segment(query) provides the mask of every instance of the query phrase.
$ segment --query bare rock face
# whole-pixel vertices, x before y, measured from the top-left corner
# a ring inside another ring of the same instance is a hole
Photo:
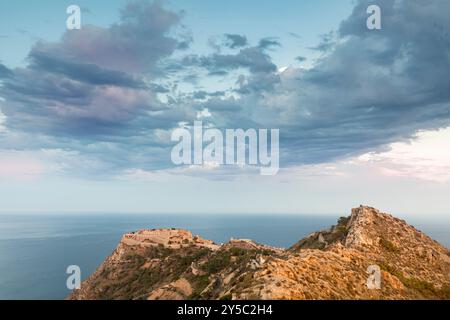
[[[377,231],[371,228],[377,223],[375,222],[381,213],[378,212],[378,210],[366,207],[360,207],[352,209],[352,213],[350,219],[347,226],[349,230],[348,234],[345,240],[345,244],[347,247],[354,246],[369,246],[374,245],[374,241],[376,241],[376,237],[372,235]]]
[[[124,235],[118,246],[90,278],[82,283],[82,287],[71,294],[68,299],[370,299],[450,299],[450,254],[449,250],[405,222],[390,215],[369,207],[362,206],[352,210],[351,216],[340,218],[337,224],[329,229],[313,233],[287,249],[282,249],[261,245],[247,239],[232,239],[228,243],[220,245],[193,235],[189,231],[173,229],[144,230]],[[378,289],[368,288],[368,266],[375,266],[380,270],[381,284]]]

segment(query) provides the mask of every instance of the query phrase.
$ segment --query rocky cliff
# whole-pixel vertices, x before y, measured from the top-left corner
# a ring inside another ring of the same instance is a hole
[[[351,216],[340,218],[336,225],[327,230],[313,233],[287,249],[274,248],[243,239],[233,239],[221,246],[183,230],[146,230],[124,235],[118,246],[93,275],[83,282],[81,289],[73,292],[68,299],[450,299],[450,254],[449,250],[405,222],[373,208],[361,206],[352,210]],[[379,286],[368,286],[368,268],[380,275]]]

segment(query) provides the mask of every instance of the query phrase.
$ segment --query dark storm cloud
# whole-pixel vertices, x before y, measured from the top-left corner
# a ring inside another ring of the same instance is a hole
[[[29,53],[27,67],[10,70],[0,65],[0,76],[4,78],[0,93],[7,101],[2,107],[2,111],[7,117],[6,125],[17,130],[39,132],[71,137],[80,135],[86,138],[90,135],[110,135],[119,136],[123,133],[138,132],[142,130],[142,126],[167,128],[176,124],[176,120],[172,117],[153,119],[150,112],[168,113],[168,107],[156,100],[156,94],[169,92],[162,85],[146,84],[146,79],[152,79],[152,74],[155,73],[157,61],[172,54],[176,49],[179,40],[167,36],[168,31],[178,24],[179,16],[175,13],[168,11],[155,2],[139,1],[129,3],[121,12],[121,21],[108,28],[85,26],[80,30],[67,31],[59,42],[52,43],[41,41],[37,42]],[[95,140],[100,137],[91,137]]]
[[[65,157],[56,157],[72,173],[78,175],[98,176],[116,173],[131,167],[150,169],[170,166],[168,160],[170,136],[168,131],[182,121],[194,121],[196,110],[184,104],[183,108],[170,103],[164,104],[157,99],[157,95],[171,92],[165,85],[159,84],[158,77],[164,76],[158,68],[157,63],[181,47],[187,48],[186,37],[181,36],[180,40],[166,35],[180,22],[178,14],[166,10],[157,2],[138,1],[129,3],[121,12],[121,21],[108,28],[85,25],[81,30],[67,31],[59,42],[37,42],[29,53],[26,67],[10,69],[0,64],[0,95],[5,101],[0,100],[0,110],[6,117],[7,132],[0,134],[1,148],[18,150],[41,149],[61,150]]]
[[[209,107],[217,122],[224,127],[243,127],[248,126],[280,128],[283,164],[317,163],[354,155],[384,147],[389,143],[411,138],[418,130],[439,128],[450,125],[450,17],[450,1],[378,1],[382,12],[382,30],[368,30],[366,26],[367,8],[372,1],[359,0],[350,17],[342,22],[337,34],[330,33],[323,36],[321,43],[315,48],[325,53],[312,69],[306,70],[290,68],[278,76],[273,70],[262,77],[255,73],[241,78],[238,82],[239,87],[237,91],[243,94],[239,99],[229,99],[218,104],[214,99]],[[229,112],[234,108],[220,108],[214,112],[214,106],[233,106],[237,113]]]
[[[133,88],[144,88],[145,86],[143,81],[125,72],[112,70],[102,68],[94,64],[84,63],[80,63],[68,58],[53,57],[50,53],[44,53],[35,48],[29,54],[30,65],[29,63],[29,68],[39,71],[57,74],[78,81],[94,85],[110,85]]]
[[[57,43],[41,43],[37,49],[41,52],[49,52],[56,56],[70,57],[80,62],[95,64],[100,67],[127,72],[140,73],[153,71],[156,62],[162,58],[171,55],[181,42],[174,38],[169,36],[168,32],[178,24],[181,18],[178,14],[163,8],[159,2],[150,3],[146,1],[130,1],[121,11],[121,21],[106,28],[97,27],[92,25],[86,25],[80,30],[74,30],[65,33],[61,41]]]
[[[168,35],[170,30],[178,24],[179,16],[156,4],[141,2],[129,4],[123,11],[121,22],[105,29],[87,25],[81,33],[69,32],[57,43],[38,43],[29,54],[29,66],[11,70],[0,64],[0,96],[7,100],[0,103],[8,129],[31,134],[42,133],[54,139],[64,139],[63,148],[76,150],[117,168],[150,168],[170,166],[170,142],[167,136],[178,122],[192,123],[198,112],[206,108],[210,111],[209,124],[221,128],[280,128],[281,166],[323,162],[384,148],[389,143],[412,137],[419,130],[440,128],[450,124],[450,1],[441,0],[377,1],[382,13],[382,30],[367,30],[366,25],[368,0],[358,0],[352,13],[340,26],[338,32],[325,34],[315,49],[323,53],[312,69],[288,68],[280,72],[270,56],[271,49],[281,46],[275,38],[264,38],[255,46],[249,46],[243,42],[230,42],[236,50],[227,55],[218,50],[211,54],[197,55],[191,54],[177,60],[172,55],[182,42]],[[201,88],[199,83],[224,77],[237,76],[234,86],[224,91],[210,92]],[[196,88],[191,92],[176,94],[180,81],[188,82]],[[158,84],[157,74],[159,78],[172,77],[176,79],[174,86]],[[167,103],[157,99],[158,94],[167,94]],[[42,147],[43,142],[37,142],[36,148]],[[173,61],[161,63],[166,57]]]

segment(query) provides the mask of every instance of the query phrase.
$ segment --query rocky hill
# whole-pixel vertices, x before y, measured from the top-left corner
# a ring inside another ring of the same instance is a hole
[[[274,248],[243,239],[233,239],[221,246],[183,230],[146,230],[124,235],[117,248],[89,278],[82,283],[82,287],[71,294],[68,299],[450,299],[450,254],[449,250],[405,222],[373,208],[361,206],[352,210],[351,216],[340,218],[337,224],[328,230],[313,233],[287,249]],[[379,288],[367,287],[369,265],[379,271],[381,282]]]

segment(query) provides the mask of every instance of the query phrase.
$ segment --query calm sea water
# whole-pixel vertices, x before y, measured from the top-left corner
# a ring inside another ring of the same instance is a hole
[[[0,215],[0,299],[64,299],[69,293],[65,286],[67,276],[64,272],[69,265],[80,265],[83,278],[89,276],[104,259],[111,253],[124,233],[146,228],[185,228],[203,237],[220,243],[228,241],[231,237],[238,238],[251,238],[258,242],[280,247],[288,247],[311,232],[326,228],[335,223],[338,216],[286,215],[267,216],[243,215],[132,215],[34,216]],[[449,248],[450,242],[450,223],[422,223],[415,221],[414,225]]]

